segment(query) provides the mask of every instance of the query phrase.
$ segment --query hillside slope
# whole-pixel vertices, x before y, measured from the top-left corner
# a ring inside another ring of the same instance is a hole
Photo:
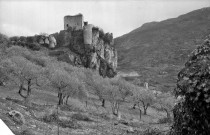
[[[162,84],[168,87],[174,86],[173,85],[176,80],[177,73],[184,63],[188,59],[188,55],[195,49],[197,44],[201,43],[204,38],[210,33],[210,7],[207,8],[199,9],[175,18],[170,19],[159,22],[154,22],[143,24],[141,27],[134,30],[129,33],[115,39],[116,48],[117,48],[119,56],[119,70],[124,71],[137,71],[140,75],[141,80],[151,82],[149,83],[156,86]]]

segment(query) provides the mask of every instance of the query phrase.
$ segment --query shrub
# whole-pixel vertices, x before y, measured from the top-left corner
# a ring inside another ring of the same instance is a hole
[[[152,129],[154,128],[150,129],[148,129],[144,131],[142,131],[144,132],[140,134],[144,135],[163,135],[165,134],[158,129],[156,128]]]
[[[77,113],[72,115],[72,119],[75,119],[81,121],[92,121],[89,117],[85,115],[80,113]]]
[[[0,33],[0,43],[3,43],[8,42],[8,37],[7,36]]]
[[[99,29],[99,28],[94,26],[92,29],[92,31],[98,31]]]
[[[68,127],[69,128],[76,128],[74,129],[79,128],[81,127],[76,121],[72,120],[65,120],[67,119],[63,120],[59,119],[58,114],[57,116],[56,112],[51,113],[50,115],[46,114],[43,116],[42,120],[47,123],[58,123],[58,125],[64,128]]]
[[[172,122],[171,118],[163,117],[165,118],[160,118],[158,121],[158,123],[162,124],[167,123],[171,123]]]
[[[68,128],[66,127],[71,128],[77,129],[82,127],[75,121],[73,120],[61,120],[63,121],[59,120],[58,124],[60,124],[58,125],[64,128]]]
[[[25,54],[23,57],[32,62],[36,64],[37,65],[44,67],[48,66],[47,65],[47,60],[41,57],[34,56],[30,54]]]
[[[27,43],[27,45],[26,43],[27,47],[35,51],[39,51],[41,48],[39,44],[37,43]]]
[[[53,112],[53,113],[49,115],[47,114],[44,115],[42,119],[43,121],[47,123],[56,122],[59,120],[58,117],[58,115],[57,114]]]
[[[104,35],[105,35],[103,30],[101,29],[99,29],[99,38],[103,39]]]
[[[20,36],[19,40],[20,38],[20,41],[25,42],[26,42],[26,40],[27,38],[23,36]]]
[[[15,41],[16,43],[19,39],[19,37],[18,36],[14,36],[9,38],[10,40],[11,41]]]
[[[108,43],[109,44],[113,41],[113,37],[112,33],[106,33],[103,38],[104,42],[104,43]]]
[[[177,86],[175,90],[175,92],[176,96],[180,97],[180,102],[175,106],[173,111],[174,113],[174,125],[173,123],[171,134],[189,135],[194,134],[201,134],[206,135],[210,133],[210,77],[210,36],[208,36],[204,43],[195,50],[190,57],[184,68],[179,72],[178,77]]]

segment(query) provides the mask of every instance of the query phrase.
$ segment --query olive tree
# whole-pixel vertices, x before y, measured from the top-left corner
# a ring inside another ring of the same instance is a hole
[[[136,87],[133,94],[133,99],[134,103],[138,105],[138,108],[140,112],[140,120],[141,118],[142,112],[141,107],[143,107],[144,113],[144,115],[147,115],[147,111],[148,107],[152,105],[155,102],[154,95],[151,91],[138,87]]]
[[[98,97],[102,104],[100,105],[103,107],[105,107],[105,96],[107,89],[108,84],[109,86],[109,80],[106,78],[102,78],[104,77],[99,76],[99,74],[95,72],[90,70],[86,70],[85,72],[84,70],[85,75],[83,79],[85,84],[86,88],[90,94],[92,94]]]
[[[171,119],[171,114],[172,110],[175,105],[176,101],[175,97],[173,96],[169,93],[166,93],[162,94],[158,96],[157,95],[157,100],[156,100],[158,104],[160,107],[159,109],[165,111],[166,114],[168,119]]]
[[[110,101],[112,109],[112,113],[115,115],[118,115],[120,107],[120,106],[124,101],[125,103],[126,98],[130,96],[132,96],[133,85],[122,79],[115,78],[110,80],[110,85],[107,85],[108,88],[107,89],[106,95],[108,100]]]
[[[48,66],[48,78],[50,86],[54,88],[58,93],[58,105],[63,105],[64,103],[67,104],[68,100],[69,97],[72,96],[78,97],[80,98],[85,97],[87,93],[85,91],[84,84],[81,82],[79,80],[77,76],[74,72],[70,73],[63,69],[62,67],[63,67],[62,63],[55,63]]]
[[[11,80],[17,84],[19,88],[18,92],[21,97],[28,101],[31,101],[29,100],[30,98],[32,89],[35,89],[41,85],[39,83],[42,77],[42,73],[44,72],[44,69],[41,67],[31,62],[20,56],[15,57],[14,55],[13,57],[6,59],[0,63],[7,69],[7,71],[8,75]]]

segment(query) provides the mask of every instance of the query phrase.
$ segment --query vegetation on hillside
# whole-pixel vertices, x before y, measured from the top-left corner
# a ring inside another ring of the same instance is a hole
[[[182,69],[184,64],[187,60],[189,55],[196,47],[196,45],[200,44],[208,33],[210,32],[210,8],[208,7],[191,12],[180,16],[176,18],[169,19],[159,22],[152,22],[142,26],[134,30],[133,31],[115,39],[115,45],[118,52],[118,69],[122,71],[129,72],[135,71],[140,74],[139,78],[144,82],[147,81],[150,85],[154,86],[159,87],[168,91],[172,91],[175,86],[176,81],[178,72]]]
[[[137,108],[140,112],[144,110],[144,116],[147,117],[148,108],[153,110],[152,106],[156,101],[153,93],[147,92],[142,88],[136,85],[130,83],[121,78],[104,78],[94,71],[95,70],[80,67],[76,67],[64,62],[59,61],[54,57],[49,56],[49,51],[44,48],[38,51],[23,46],[15,45],[5,37],[0,39],[4,39],[6,40],[1,42],[0,55],[1,53],[0,66],[1,77],[0,80],[3,87],[0,89],[14,89],[15,91],[14,95],[23,99],[22,101],[10,98],[6,98],[9,100],[30,108],[33,110],[33,106],[37,106],[34,102],[35,93],[39,92],[43,93],[49,92],[56,95],[57,99],[55,105],[61,109],[68,110],[69,114],[73,108],[69,108],[73,99],[77,99],[80,103],[73,106],[79,106],[79,104],[83,104],[87,108],[91,108],[94,106],[97,110],[94,115],[101,115],[100,110],[104,109],[105,112],[110,110],[112,117],[107,116],[105,118],[115,120],[118,116],[120,119],[122,114],[124,121],[118,121],[118,123],[123,123],[128,126],[126,123],[132,122],[126,117],[124,117],[126,111],[133,113],[135,113],[135,110],[129,110],[129,104],[140,103]],[[30,110],[30,112],[33,117],[46,123],[53,123],[57,122],[58,126],[65,127],[72,127],[75,125],[71,125],[71,120],[62,120],[62,118],[58,117],[58,113],[54,112],[47,113],[41,118],[33,114]],[[82,114],[74,115],[78,117],[89,116]],[[41,94],[38,100],[46,100],[51,97],[49,96],[45,99],[41,99]],[[87,122],[92,121],[89,117]],[[83,120],[83,118],[75,118],[78,119]],[[117,124],[112,123],[112,126]],[[88,113],[92,112],[90,109]],[[132,124],[128,125],[132,127]],[[136,100],[138,96],[138,100]]]

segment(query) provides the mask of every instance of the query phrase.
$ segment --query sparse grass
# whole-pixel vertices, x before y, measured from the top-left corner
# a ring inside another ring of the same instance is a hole
[[[27,129],[25,130],[24,130],[17,134],[15,135],[36,135],[32,130],[28,129]]]
[[[42,119],[43,121],[47,123],[56,122],[58,121],[58,115],[54,112],[51,114],[45,114]]]
[[[94,108],[93,104],[88,104],[89,108],[88,110],[85,109],[84,108],[84,104],[79,101],[75,99],[70,99],[69,102],[70,105],[66,106],[60,106],[59,113],[59,119],[57,116],[56,111],[54,114],[50,115],[51,114],[47,112],[40,114],[45,117],[45,121],[43,120],[36,119],[36,123],[45,122],[45,127],[44,125],[39,128],[43,129],[37,132],[42,133],[44,133],[45,130],[49,130],[50,134],[56,135],[57,131],[56,125],[59,124],[61,132],[62,133],[64,134],[68,132],[74,134],[79,134],[79,132],[83,132],[86,134],[95,134],[97,129],[97,133],[101,132],[109,134],[110,133],[117,133],[115,134],[125,133],[125,131],[121,129],[128,125],[120,124],[116,125],[112,125],[112,131],[110,127],[112,122],[111,121],[115,122],[118,119],[109,117],[112,116],[107,112],[111,112],[110,107],[110,105],[107,101],[106,108],[104,108],[100,107],[98,112],[93,109]],[[148,114],[150,115],[145,116],[144,114],[142,117],[143,121],[139,121],[138,110],[129,110],[127,109],[131,106],[128,103],[122,104],[120,111],[122,115],[126,116],[124,117],[126,121],[131,121],[130,118],[134,118],[134,119],[138,120],[134,122],[130,122],[129,126],[131,126],[141,130],[145,130],[145,128],[149,126],[154,127],[148,123],[153,119],[156,119],[162,117],[162,115],[158,116],[160,115],[155,111],[155,109],[148,109]],[[46,100],[46,99],[54,94],[54,98],[56,98],[56,92],[55,94],[51,93],[50,96],[49,95],[50,92],[43,91],[39,91],[41,90],[33,92],[32,98],[36,97],[38,98],[32,100],[34,101],[32,102],[36,102],[36,106],[32,104],[33,108],[30,109],[33,110],[37,112],[44,112],[44,110],[48,110],[51,108],[51,109],[53,113],[52,107],[43,105],[38,105],[36,100],[40,104]],[[16,104],[21,104],[21,100],[15,99],[17,100],[10,100],[10,102],[14,102]],[[48,103],[52,105],[57,103],[56,100],[54,101],[49,101],[48,99]],[[166,127],[160,124],[156,124],[155,127],[157,126],[161,129]],[[47,125],[54,129],[53,130],[46,129]],[[145,132],[146,135],[150,134],[148,133],[150,132]],[[81,110],[83,106],[83,110],[87,110],[85,111],[81,111]],[[97,120],[98,125],[98,129],[97,126],[96,122]],[[11,91],[15,94],[16,94],[15,91]],[[80,109],[78,109],[78,106],[81,106]],[[151,131],[151,133],[156,133],[152,131]],[[153,115],[157,113],[156,116]],[[105,124],[107,126],[102,126]],[[64,117],[65,118],[60,118],[60,117]],[[10,97],[11,99],[14,97]],[[100,103],[100,101],[96,102]],[[85,130],[89,129],[89,131]],[[40,95],[41,95],[39,98],[38,97]]]

